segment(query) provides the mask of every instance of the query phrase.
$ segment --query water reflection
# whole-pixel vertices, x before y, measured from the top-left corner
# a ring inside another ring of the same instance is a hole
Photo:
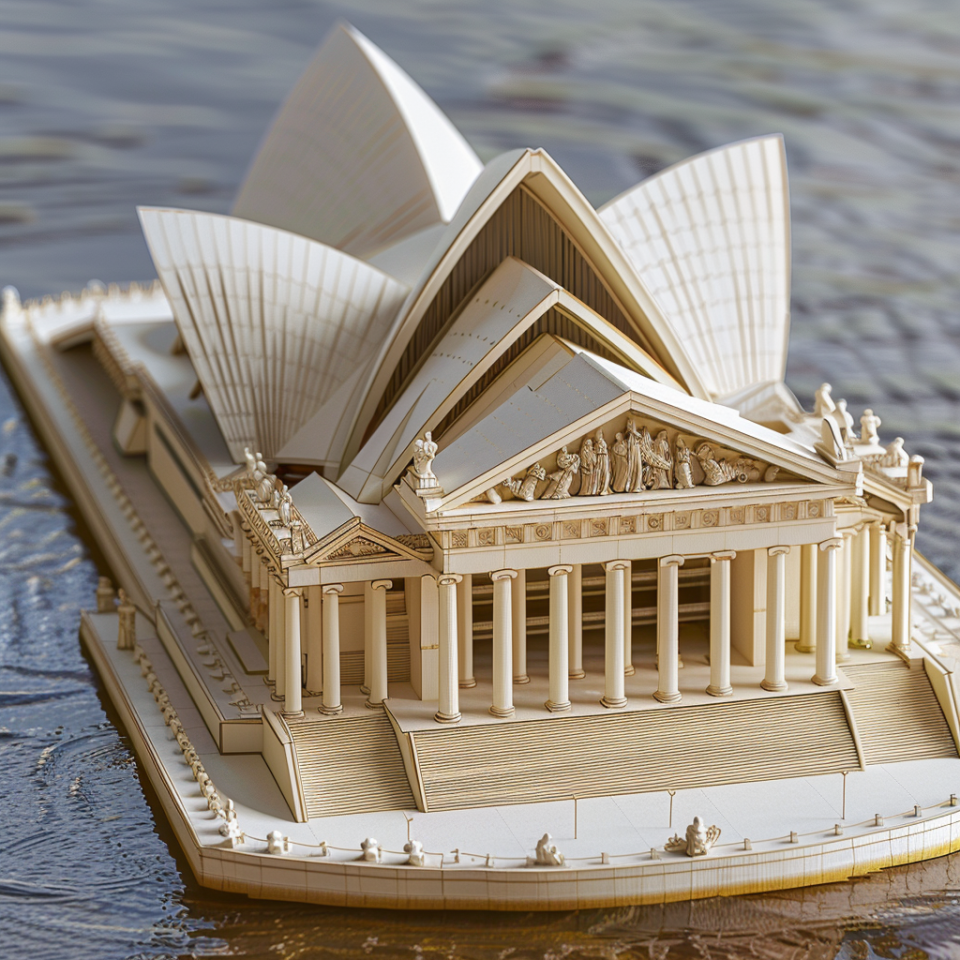
[[[794,199],[794,313],[788,380],[805,401],[828,378],[855,409],[868,402],[884,418],[883,435],[905,432],[936,485],[937,501],[925,509],[920,548],[958,577],[955,528],[960,511],[960,317],[956,291],[960,190],[960,9],[930,0],[903,5],[879,0],[590,0],[489,0],[470,6],[450,0],[355,0],[351,4],[309,0],[141,0],[137,3],[0,0],[0,284],[14,282],[26,297],[82,286],[93,276],[109,282],[153,276],[133,210],[138,203],[226,210],[270,116],[335,18],[346,15],[408,69],[450,114],[484,158],[517,145],[548,148],[595,204],[683,156],[735,139],[778,130],[786,135]],[[195,886],[76,640],[77,612],[92,597],[98,566],[12,397],[0,386],[0,956],[119,958],[223,954],[264,957],[868,957],[957,956],[957,859],[948,858],[839,885],[775,895],[579,913],[491,915],[339,911],[225,898]]]

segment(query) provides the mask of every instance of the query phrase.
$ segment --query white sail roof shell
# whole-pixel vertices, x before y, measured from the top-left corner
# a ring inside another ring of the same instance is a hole
[[[601,219],[623,248],[646,287],[656,299],[712,398],[722,397],[758,383],[782,380],[785,370],[789,320],[790,252],[787,176],[782,137],[774,135],[728,145],[680,163],[643,182],[600,209]]]
[[[189,356],[234,460],[242,463],[244,447],[255,445],[269,460],[347,380],[379,344],[409,289],[362,261],[311,240],[273,228],[228,217],[182,210],[140,209],[141,223],[155,264]]]
[[[482,166],[472,149],[430,98],[400,67],[353,27],[341,25],[329,35],[280,110],[251,167],[234,206],[233,216],[283,228],[364,258],[427,227],[450,220]]]

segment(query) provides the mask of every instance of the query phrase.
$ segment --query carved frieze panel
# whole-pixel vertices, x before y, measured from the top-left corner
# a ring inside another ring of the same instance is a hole
[[[577,520],[573,521],[561,521],[561,539],[577,539],[581,537],[581,521]]]
[[[477,533],[478,546],[491,546],[496,544],[496,528],[480,528]]]
[[[604,496],[616,493],[645,493],[667,489],[689,489],[700,485],[715,486],[733,482],[771,482],[779,477],[779,468],[692,435],[676,431],[634,413],[592,432],[577,443],[565,445],[554,455],[537,462],[518,475],[503,478],[486,496],[497,503],[500,499],[559,500],[574,497]]]

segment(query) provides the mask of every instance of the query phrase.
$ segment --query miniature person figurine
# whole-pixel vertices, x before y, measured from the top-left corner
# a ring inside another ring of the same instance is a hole
[[[880,465],[883,467],[904,467],[908,465],[909,461],[909,456],[903,447],[905,440],[901,437],[897,437],[886,447],[886,451],[880,459]]]
[[[608,448],[601,429],[597,429],[595,436],[595,447],[597,455],[597,494],[603,496],[611,494],[611,475]]]
[[[693,821],[686,829],[684,839],[676,835],[665,844],[664,849],[673,852],[683,852],[690,857],[705,856],[719,838],[721,831],[717,826],[705,827],[701,817],[696,816]]]
[[[570,497],[570,487],[576,474],[579,470],[580,462],[580,455],[575,453],[570,454],[564,444],[561,451],[557,456],[557,470],[549,475],[550,481],[541,499],[565,499]]]
[[[662,430],[658,434],[652,450],[652,454],[649,460],[651,467],[651,489],[671,489],[673,485],[672,471],[674,465],[666,430]]]
[[[559,851],[557,846],[553,843],[551,835],[546,832],[541,839],[537,842],[536,849],[536,862],[538,865],[555,866],[562,866],[565,861],[564,855]]]
[[[691,464],[691,453],[682,437],[678,436],[675,447],[676,458],[675,471],[675,485],[677,489],[692,489],[695,485]]]
[[[833,413],[834,418],[838,424],[843,442],[845,446],[850,445],[856,438],[854,427],[854,421],[852,416],[847,409],[847,403],[845,399],[841,399],[836,402],[836,408]]]
[[[861,435],[860,439],[861,443],[873,445],[879,445],[878,429],[882,422],[880,418],[873,413],[872,409],[865,409],[860,419],[861,429]]]
[[[111,613],[115,611],[115,594],[113,586],[109,578],[105,577],[99,577],[96,593],[97,607],[97,613]]]
[[[119,595],[119,604],[117,608],[118,618],[118,639],[117,648],[123,650],[133,650],[136,644],[136,608],[124,590],[120,588]]]
[[[283,485],[282,491],[280,496],[279,511],[279,518],[284,527],[290,527],[292,522],[292,511],[293,501],[287,485]]]
[[[411,840],[404,844],[403,851],[408,855],[407,864],[414,866],[425,867],[425,858],[422,843],[416,840]]]
[[[597,483],[598,478],[597,469],[597,457],[592,439],[588,437],[582,441],[580,452],[581,468],[581,482],[579,496],[592,496],[598,494]]]
[[[836,405],[831,396],[832,388],[829,383],[822,383],[820,387],[815,394],[814,413],[816,417],[823,418],[832,415],[836,409]]]
[[[367,862],[380,863],[382,854],[379,843],[374,838],[366,838],[361,842],[362,859]]]
[[[274,855],[282,855],[288,851],[290,847],[288,838],[284,837],[280,831],[274,830],[267,833],[267,853]]]
[[[623,492],[627,491],[628,473],[628,445],[621,432],[617,432],[615,441],[612,447],[613,461],[613,470],[612,487],[615,492]]]
[[[418,489],[433,489],[439,487],[439,482],[432,468],[432,462],[437,457],[438,446],[432,439],[432,435],[429,431],[424,434],[424,439],[417,439],[414,444],[413,465],[413,475],[417,481],[416,485]]]

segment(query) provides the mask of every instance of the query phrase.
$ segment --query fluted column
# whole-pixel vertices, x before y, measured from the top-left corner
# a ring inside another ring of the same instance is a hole
[[[730,632],[731,604],[730,596],[731,576],[731,561],[736,555],[734,551],[716,552],[711,558],[710,589],[710,683],[705,692],[713,696],[730,696],[733,691],[730,679],[731,641]]]
[[[843,543],[842,538],[838,537],[819,543],[817,612],[818,622],[816,645],[816,672],[812,679],[815,684],[827,686],[837,682],[836,661],[836,627],[837,619],[836,615],[837,557]]]
[[[657,623],[658,677],[658,689],[654,695],[660,702],[673,702],[680,699],[679,678],[679,568],[684,562],[683,556],[673,555],[660,558],[658,569]]]
[[[890,646],[893,652],[909,656],[911,651],[911,618],[912,546],[911,533],[904,524],[897,524],[893,530],[892,543],[894,557],[891,612],[892,616],[892,642]]]
[[[459,707],[458,632],[457,584],[464,578],[454,574],[445,574],[438,577],[439,619],[439,685],[438,710],[435,715],[435,720],[442,723],[456,723],[462,718]]]
[[[618,560],[605,563],[605,691],[600,703],[609,708],[621,708],[626,705],[624,681],[624,619],[625,561]]]
[[[512,643],[513,683],[524,684],[531,682],[527,670],[527,609],[526,586],[526,570],[517,570],[515,581],[512,586]]]
[[[814,543],[801,545],[800,598],[800,639],[794,648],[799,652],[814,652],[816,644],[817,618],[817,560],[819,545]]]
[[[574,564],[568,578],[568,633],[569,655],[569,679],[579,679],[585,677],[585,672],[583,668],[582,647],[582,564]]]
[[[382,705],[388,694],[387,630],[386,625],[386,593],[393,585],[391,580],[376,580],[371,583],[372,593],[370,691],[364,705],[374,708]]]
[[[505,569],[490,574],[494,584],[493,601],[493,639],[492,660],[493,701],[489,712],[496,717],[512,717],[515,713],[512,688],[512,633],[513,617],[512,582],[517,576],[517,571]]]
[[[269,593],[269,583],[270,577],[268,572],[269,560],[263,550],[257,550],[257,562],[259,578],[259,587],[257,593],[257,604],[255,619],[257,627],[265,636],[269,636],[269,625],[268,621],[269,611],[268,601]],[[275,673],[271,675],[271,679],[275,679]]]
[[[871,647],[868,622],[869,610],[870,566],[870,538],[869,527],[865,524],[859,526],[851,542],[852,551],[851,562],[851,587],[850,604],[851,608],[850,641],[854,647]]]
[[[269,570],[269,579],[268,598],[271,629],[269,644],[275,651],[276,675],[276,681],[273,699],[285,702],[286,684],[285,620],[282,587],[275,577],[276,568],[272,567]]]
[[[458,592],[458,621],[457,628],[459,683],[459,687],[470,688],[477,686],[474,671],[473,638],[473,581],[472,574],[464,574]]]
[[[569,639],[568,620],[569,612],[568,589],[568,577],[573,568],[568,565],[559,565],[548,568],[549,582],[549,698],[545,705],[550,712],[564,712],[569,710],[571,706],[568,689],[569,679]]]
[[[245,583],[249,593],[252,581],[251,542],[244,529],[241,544],[241,564]]]
[[[835,597],[836,611],[836,658],[838,663],[847,662],[850,658],[848,645],[850,634],[851,591],[851,565],[853,529],[838,531],[838,536],[842,536],[843,544],[837,556],[837,566],[836,573],[837,581]]]
[[[870,525],[870,599],[869,613],[873,616],[879,616],[886,613],[887,534],[883,524],[878,521]]]
[[[632,661],[633,647],[632,587],[632,561],[626,560],[624,571],[624,667],[626,677],[635,674],[635,668]]]
[[[328,584],[323,586],[323,632],[322,640],[323,650],[323,684],[321,713],[330,715],[342,713],[340,674],[339,597],[344,588],[342,584]]]
[[[360,691],[369,696],[370,692],[370,680],[373,655],[372,649],[374,628],[373,623],[373,615],[374,602],[371,582],[367,581],[363,585],[363,610],[364,622],[363,645],[363,676]]]
[[[301,660],[301,603],[302,590],[296,588],[284,587],[282,591],[284,606],[285,692],[283,715],[289,717],[303,716],[301,695],[302,687]]]
[[[761,683],[762,688],[771,692],[781,692],[787,689],[784,675],[785,659],[786,566],[786,556],[790,550],[790,546],[776,546],[768,549],[767,574],[766,643],[765,675]]]

